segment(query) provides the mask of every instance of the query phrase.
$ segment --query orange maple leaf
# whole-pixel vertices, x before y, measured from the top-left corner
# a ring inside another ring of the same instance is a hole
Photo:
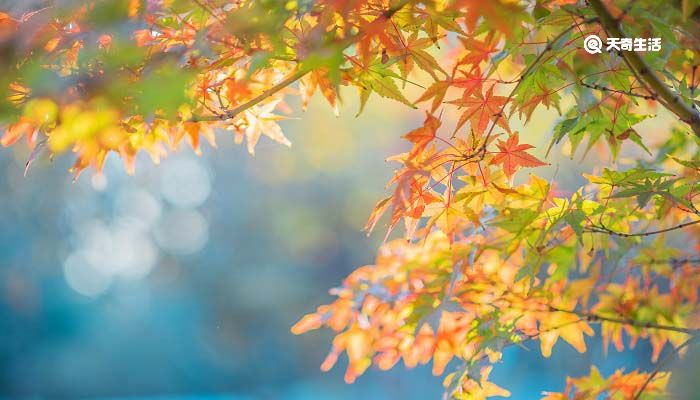
[[[491,164],[498,164],[502,165],[505,173],[508,177],[512,177],[519,167],[534,167],[548,165],[525,151],[535,147],[528,144],[519,144],[519,138],[517,132],[509,137],[507,141],[498,140],[497,145],[500,151],[494,153],[497,155],[491,160]]]
[[[409,158],[413,158],[419,154],[422,153],[426,146],[432,142],[435,139],[437,130],[440,126],[442,122],[426,111],[426,118],[422,126],[411,131],[404,135],[404,138],[415,144],[409,155]]]
[[[491,58],[491,54],[499,51],[498,45],[499,39],[492,30],[484,40],[479,40],[473,37],[465,38],[459,37],[459,39],[462,43],[464,49],[468,49],[467,53],[458,61],[458,65],[470,65],[477,66],[483,62],[487,61]]]
[[[466,108],[460,117],[454,132],[459,130],[469,120],[472,129],[476,135],[480,136],[486,132],[490,122],[494,122],[510,133],[510,130],[506,119],[502,116],[502,112],[509,99],[506,97],[493,95],[494,86],[491,86],[485,95],[480,93],[476,96],[450,101],[449,104],[454,104]]]

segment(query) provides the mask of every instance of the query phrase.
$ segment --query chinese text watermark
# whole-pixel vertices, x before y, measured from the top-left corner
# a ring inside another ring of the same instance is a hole
[[[606,52],[617,51],[656,52],[661,51],[661,38],[625,38],[607,37],[605,45],[602,39],[596,35],[589,35],[584,40],[584,50],[590,54],[599,54],[606,50]]]

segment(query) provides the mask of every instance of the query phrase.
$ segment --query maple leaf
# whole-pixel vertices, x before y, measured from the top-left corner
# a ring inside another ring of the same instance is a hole
[[[544,357],[550,357],[552,349],[560,337],[572,346],[580,353],[584,353],[586,349],[584,334],[591,336],[595,333],[588,323],[581,321],[579,316],[561,312],[556,312],[544,316],[540,323],[540,338],[541,352]]]
[[[519,167],[534,167],[548,165],[547,163],[541,161],[525,151],[535,147],[528,144],[519,144],[519,138],[517,133],[513,133],[506,141],[498,140],[497,145],[499,151],[493,153],[497,155],[491,160],[491,164],[502,165],[505,173],[509,178],[513,176]]]
[[[517,105],[513,111],[517,108],[520,116],[526,115],[526,122],[530,120],[532,114],[538,106],[543,105],[548,109],[553,106],[559,111],[560,96],[559,92],[561,87],[565,86],[565,80],[558,65],[550,63],[539,66],[534,72],[524,77],[513,97],[514,101]]]
[[[11,103],[16,105],[20,105],[26,102],[29,98],[32,92],[27,88],[17,83],[10,83],[9,88],[7,100]]]
[[[199,139],[200,135],[204,136],[208,143],[214,147],[216,147],[215,137],[212,128],[206,125],[194,122],[184,122],[183,125],[184,134],[186,134],[187,139],[193,149],[197,155],[201,155],[200,144],[199,146],[200,140]]]
[[[196,98],[202,100],[200,101],[205,102],[211,99],[211,88],[213,85],[214,78],[210,75],[203,75],[199,81],[197,85],[196,92]]]
[[[462,389],[471,399],[480,400],[484,400],[491,397],[510,397],[511,393],[508,391],[488,380],[492,367],[484,367],[480,372],[479,380],[477,381],[469,379],[464,384]]]
[[[287,139],[277,121],[284,118],[283,117],[272,113],[275,108],[282,100],[278,99],[270,102],[262,106],[254,106],[244,112],[245,118],[245,122],[241,130],[239,126],[234,127],[240,134],[235,137],[238,144],[242,139],[242,135],[246,135],[247,145],[248,152],[253,156],[255,152],[255,147],[261,136],[265,135],[274,141],[289,147],[291,146],[291,142]]]
[[[367,65],[359,63],[355,60],[354,64],[357,75],[358,86],[360,94],[360,108],[358,115],[362,112],[370,96],[373,92],[384,98],[389,98],[396,100],[414,108],[416,107],[404,96],[395,80],[401,80],[401,77],[382,64],[379,60],[375,61]]]
[[[398,52],[398,66],[402,73],[404,79],[413,69],[414,64],[424,71],[430,74],[436,80],[438,79],[435,71],[440,71],[443,75],[447,75],[435,58],[430,53],[425,50],[434,44],[434,38],[418,38],[417,33],[413,33],[407,40],[398,35],[398,41],[400,45]]]
[[[1,43],[8,38],[18,29],[19,23],[13,18],[8,14],[0,11],[0,43]]]
[[[451,86],[451,81],[436,81],[428,87],[425,91],[414,103],[418,103],[433,99],[431,106],[431,112],[435,112],[440,106],[445,96],[447,91]]]
[[[466,99],[454,100],[449,102],[465,109],[461,115],[456,126],[455,133],[469,120],[471,128],[477,136],[483,135],[486,131],[490,123],[494,122],[510,133],[510,129],[507,120],[502,114],[503,109],[508,101],[507,97],[493,95],[494,86],[491,86],[485,95],[479,93]]]
[[[462,95],[462,99],[466,100],[474,94],[482,93],[483,89],[483,79],[481,69],[477,66],[468,71],[459,70],[459,72],[464,76],[461,78],[457,78],[452,81],[452,85],[455,87],[464,89]]]
[[[652,398],[665,398],[668,394],[666,389],[671,373],[658,371],[652,374],[635,371],[626,374],[621,370],[616,370],[614,374],[606,378],[601,373],[595,366],[591,366],[590,375],[576,378],[567,378],[566,392],[560,393],[546,392],[542,400],[558,400],[598,398],[602,397],[615,399]]]
[[[397,184],[392,196],[377,203],[366,225],[365,229],[370,232],[384,213],[391,207],[392,211],[388,227],[385,237],[385,241],[403,217],[405,228],[405,238],[412,238],[417,228],[418,222],[423,216],[426,206],[441,201],[441,197],[431,189],[426,187],[430,174],[417,166],[426,161],[422,158],[430,158],[430,154],[426,155],[421,151],[421,157],[409,161],[407,153],[393,158],[397,161],[405,162],[407,166],[397,171],[388,186]],[[429,149],[434,150],[434,146]]]
[[[13,144],[24,135],[28,135],[32,133],[35,129],[34,124],[27,117],[22,117],[20,120],[13,124],[8,127],[0,140],[0,145],[7,147]]]
[[[457,7],[466,7],[465,22],[470,31],[474,32],[481,21],[486,26],[504,33],[508,36],[512,36],[515,28],[520,26],[521,10],[517,2],[492,1],[474,0],[458,0],[454,3]]]
[[[251,91],[248,86],[248,82],[245,82],[241,77],[242,73],[238,72],[232,77],[226,80],[223,84],[225,90],[224,95],[229,102],[233,104],[237,104],[243,101],[251,95]]]
[[[442,122],[426,111],[426,118],[422,126],[411,131],[403,137],[415,144],[409,155],[409,159],[415,157],[419,154],[422,153],[426,146],[435,139],[437,130],[440,126]]]
[[[481,63],[490,59],[492,53],[495,53],[499,51],[498,46],[498,40],[492,31],[483,40],[479,40],[473,37],[464,38],[459,36],[459,39],[462,43],[464,49],[466,49],[466,54],[458,61],[458,65],[472,65],[477,66]]]
[[[313,71],[300,80],[300,94],[302,102],[302,109],[306,111],[310,99],[318,88],[320,88],[321,92],[333,109],[336,116],[339,116],[339,102],[338,89],[332,82],[328,75],[327,69]]]
[[[466,100],[476,93],[481,93],[484,79],[481,75],[481,71],[477,66],[468,71],[458,71],[465,76],[458,78],[449,78],[446,80],[437,80],[426,89],[425,91],[414,103],[418,103],[433,99],[431,105],[431,112],[435,112],[441,105],[449,88],[459,88],[463,89],[462,98]]]
[[[154,41],[154,33],[149,29],[141,29],[133,32],[133,36],[135,40],[137,46],[142,47],[148,46],[150,44]]]

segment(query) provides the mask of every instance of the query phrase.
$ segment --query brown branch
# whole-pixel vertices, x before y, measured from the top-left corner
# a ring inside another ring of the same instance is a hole
[[[595,225],[588,227],[584,228],[584,231],[592,233],[603,233],[615,236],[624,237],[639,237],[650,236],[658,234],[665,233],[676,230],[680,229],[700,223],[700,220],[696,220],[677,225],[672,227],[667,228],[654,231],[640,232],[634,233],[618,232],[601,225]]]
[[[655,323],[636,320],[631,318],[618,317],[610,317],[590,312],[564,309],[542,302],[538,301],[538,305],[542,307],[537,309],[512,307],[512,303],[509,299],[501,297],[493,300],[489,303],[459,300],[457,304],[469,304],[492,307],[495,309],[504,309],[509,308],[512,310],[531,312],[560,312],[574,315],[579,317],[581,321],[585,321],[593,323],[598,322],[607,322],[632,326],[645,329],[654,329],[670,331],[682,333],[694,336],[700,334],[700,328],[687,328],[670,325],[659,324]],[[510,305],[502,306],[495,304],[499,301],[504,301]]]
[[[674,347],[672,352],[665,357],[657,366],[640,388],[636,394],[634,398],[635,400],[639,399],[646,388],[653,380],[659,373],[664,366],[673,359],[673,357],[679,354],[681,350],[689,345],[698,338],[697,335],[696,337],[692,337],[681,344],[677,347]]]
[[[193,122],[218,121],[232,118],[240,113],[252,107],[277,93],[305,75],[311,70],[302,68],[301,68],[270,88],[266,90],[259,95],[244,103],[237,106],[231,110],[227,110],[223,113],[219,115],[203,116],[194,116],[188,121]]]
[[[637,327],[639,328],[664,330],[682,333],[690,335],[696,335],[700,333],[700,329],[678,327],[676,326],[659,324],[641,321],[630,318],[622,318],[610,317],[594,313],[581,311],[561,309],[557,307],[549,305],[548,307],[550,311],[566,313],[576,315],[585,319],[590,322],[608,322]]]
[[[213,115],[193,115],[187,122],[202,122],[221,121],[232,118],[244,111],[254,106],[275,94],[300,79],[312,70],[312,69],[302,67],[281,81],[252,99],[230,110],[224,110],[221,114]],[[389,19],[404,7],[415,0],[402,0],[385,11],[371,23],[369,25],[370,27],[384,22]],[[347,38],[340,43],[340,47],[344,50],[357,42],[357,40],[364,36],[365,32],[357,32],[356,34]]]
[[[652,90],[654,95],[661,99],[664,105],[681,120],[689,125],[696,135],[700,138],[700,113],[690,105],[686,104],[681,97],[665,84],[661,78],[646,62],[639,53],[632,51],[619,52],[634,74],[638,76],[642,82]],[[601,0],[588,0],[597,15],[603,28],[607,33],[609,37],[627,37],[622,29],[620,22],[620,18],[613,17]]]
[[[676,268],[688,264],[700,264],[700,258],[694,257],[696,258],[690,257],[685,258],[683,257],[671,257],[673,258],[661,259],[655,259],[653,258],[647,261],[648,264],[659,265],[663,265],[667,264],[672,266],[672,268]]]
[[[589,84],[581,80],[580,83],[581,85],[590,89],[597,90],[604,92],[617,93],[640,98],[651,101],[656,100],[656,97],[652,95],[646,95],[634,92],[630,90],[621,90],[613,89],[609,87],[597,84]]]

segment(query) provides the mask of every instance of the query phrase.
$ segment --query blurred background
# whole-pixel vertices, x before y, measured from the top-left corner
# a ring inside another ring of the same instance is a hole
[[[302,315],[331,300],[327,292],[356,267],[372,262],[383,235],[381,226],[370,238],[361,230],[374,203],[382,197],[393,169],[384,159],[407,148],[399,136],[421,123],[423,114],[375,97],[358,119],[354,93],[348,93],[339,118],[317,97],[307,113],[281,123],[293,145],[291,150],[263,138],[253,158],[226,133],[218,133],[218,149],[205,146],[201,158],[186,147],[155,166],[145,157],[139,159],[135,176],[127,176],[119,158],[109,158],[103,176],[85,172],[76,182],[68,172],[72,156],[41,157],[24,177],[24,165],[29,155],[23,145],[0,151],[0,398],[317,399],[439,399],[442,394],[442,378],[430,376],[430,365],[408,371],[401,364],[388,373],[372,368],[353,385],[343,383],[343,361],[327,374],[318,369],[330,346],[332,334],[326,330],[295,337],[288,330]],[[649,346],[640,342],[635,352],[603,354],[601,342],[589,340],[590,352],[582,356],[560,341],[551,359],[541,359],[537,342],[507,351],[504,362],[491,373],[494,381],[512,391],[514,399],[538,398],[542,391],[563,391],[566,375],[585,375],[594,363],[606,374],[618,368],[649,368]],[[557,155],[545,177],[556,175],[562,182],[581,183],[579,172],[590,167]],[[554,116],[546,113],[537,117],[527,141],[545,148]]]

